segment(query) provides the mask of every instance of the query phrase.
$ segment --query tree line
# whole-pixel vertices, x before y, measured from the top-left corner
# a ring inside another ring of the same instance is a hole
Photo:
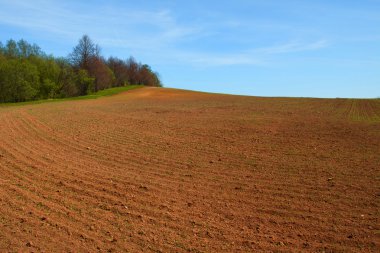
[[[3,45],[0,41],[0,102],[20,102],[40,99],[61,98],[85,95],[107,88],[139,84],[149,86],[162,86],[158,74],[151,69],[150,66],[136,61],[133,57],[123,60],[116,57],[112,57],[105,59],[100,53],[100,47],[96,44],[85,34],[79,41],[69,56],[58,58],[43,52],[39,46],[35,44],[31,44],[24,40],[9,40]]]

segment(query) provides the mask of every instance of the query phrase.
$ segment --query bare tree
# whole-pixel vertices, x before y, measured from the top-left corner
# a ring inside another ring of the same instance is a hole
[[[107,61],[107,63],[108,67],[112,70],[115,76],[115,86],[124,86],[128,84],[129,84],[128,69],[128,68],[125,62],[122,60],[118,58],[114,57],[110,57]]]
[[[92,42],[88,35],[82,35],[84,36],[80,39],[78,44],[73,50],[69,57],[72,64],[77,67],[80,68],[88,70],[89,69],[89,65],[91,61],[91,58],[98,57],[100,53],[100,47]]]
[[[129,83],[132,84],[141,84],[139,79],[139,74],[140,64],[132,57],[131,57],[127,59],[125,63],[127,68],[127,75],[129,78]]]
[[[95,85],[94,90],[96,91],[101,90],[112,87],[115,78],[114,74],[110,68],[106,65],[104,59],[103,59],[99,57],[93,57],[90,59],[88,72],[91,77],[95,78]]]

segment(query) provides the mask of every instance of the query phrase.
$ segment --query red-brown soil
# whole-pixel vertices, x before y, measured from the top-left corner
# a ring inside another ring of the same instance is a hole
[[[380,245],[379,207],[380,185],[380,100],[313,99],[301,98],[263,98],[209,94],[159,88],[143,88],[106,98],[10,107],[0,107],[0,252],[378,252]]]

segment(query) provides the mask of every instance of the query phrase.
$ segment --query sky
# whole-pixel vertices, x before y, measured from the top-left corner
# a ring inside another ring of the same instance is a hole
[[[0,0],[0,41],[4,43],[11,38],[16,40],[24,39],[31,43],[36,43],[47,53],[56,56],[67,56],[83,34],[87,34],[100,46],[105,57],[114,56],[125,59],[132,55],[139,61],[149,64],[153,70],[158,71],[165,87],[169,87],[212,92],[259,96],[322,97],[333,98],[337,97],[368,98],[380,97],[380,0],[237,0],[231,1],[217,0],[186,0],[107,1],[95,0],[91,1],[53,0],[49,1],[37,0]]]

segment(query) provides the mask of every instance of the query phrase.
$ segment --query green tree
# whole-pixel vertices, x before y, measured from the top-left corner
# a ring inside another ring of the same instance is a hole
[[[18,51],[20,55],[20,57],[26,58],[30,56],[31,54],[31,45],[26,41],[22,39],[18,41],[17,44]]]
[[[85,95],[94,92],[94,86],[95,82],[94,78],[90,77],[85,69],[81,69],[77,72],[76,81],[76,85],[78,90],[78,94],[81,95]]]
[[[29,100],[33,99],[37,95],[39,83],[39,74],[36,66],[25,60],[16,59],[12,59],[1,63],[0,68],[0,102],[20,102]]]
[[[5,53],[5,49],[1,41],[0,42],[0,56],[3,56]]]
[[[33,55],[29,57],[30,61],[37,67],[39,74],[40,79],[39,81],[40,85],[39,90],[37,97],[41,99],[50,98],[54,98],[59,92],[59,78],[61,69],[53,57],[42,57]]]
[[[79,92],[76,84],[77,80],[76,79],[77,75],[75,71],[72,67],[69,62],[66,58],[59,58],[55,60],[60,69],[60,71],[58,79],[58,88],[57,97],[71,97],[78,96]]]
[[[5,55],[9,58],[16,58],[20,56],[18,48],[16,41],[12,39],[11,39],[7,41],[5,48]]]

